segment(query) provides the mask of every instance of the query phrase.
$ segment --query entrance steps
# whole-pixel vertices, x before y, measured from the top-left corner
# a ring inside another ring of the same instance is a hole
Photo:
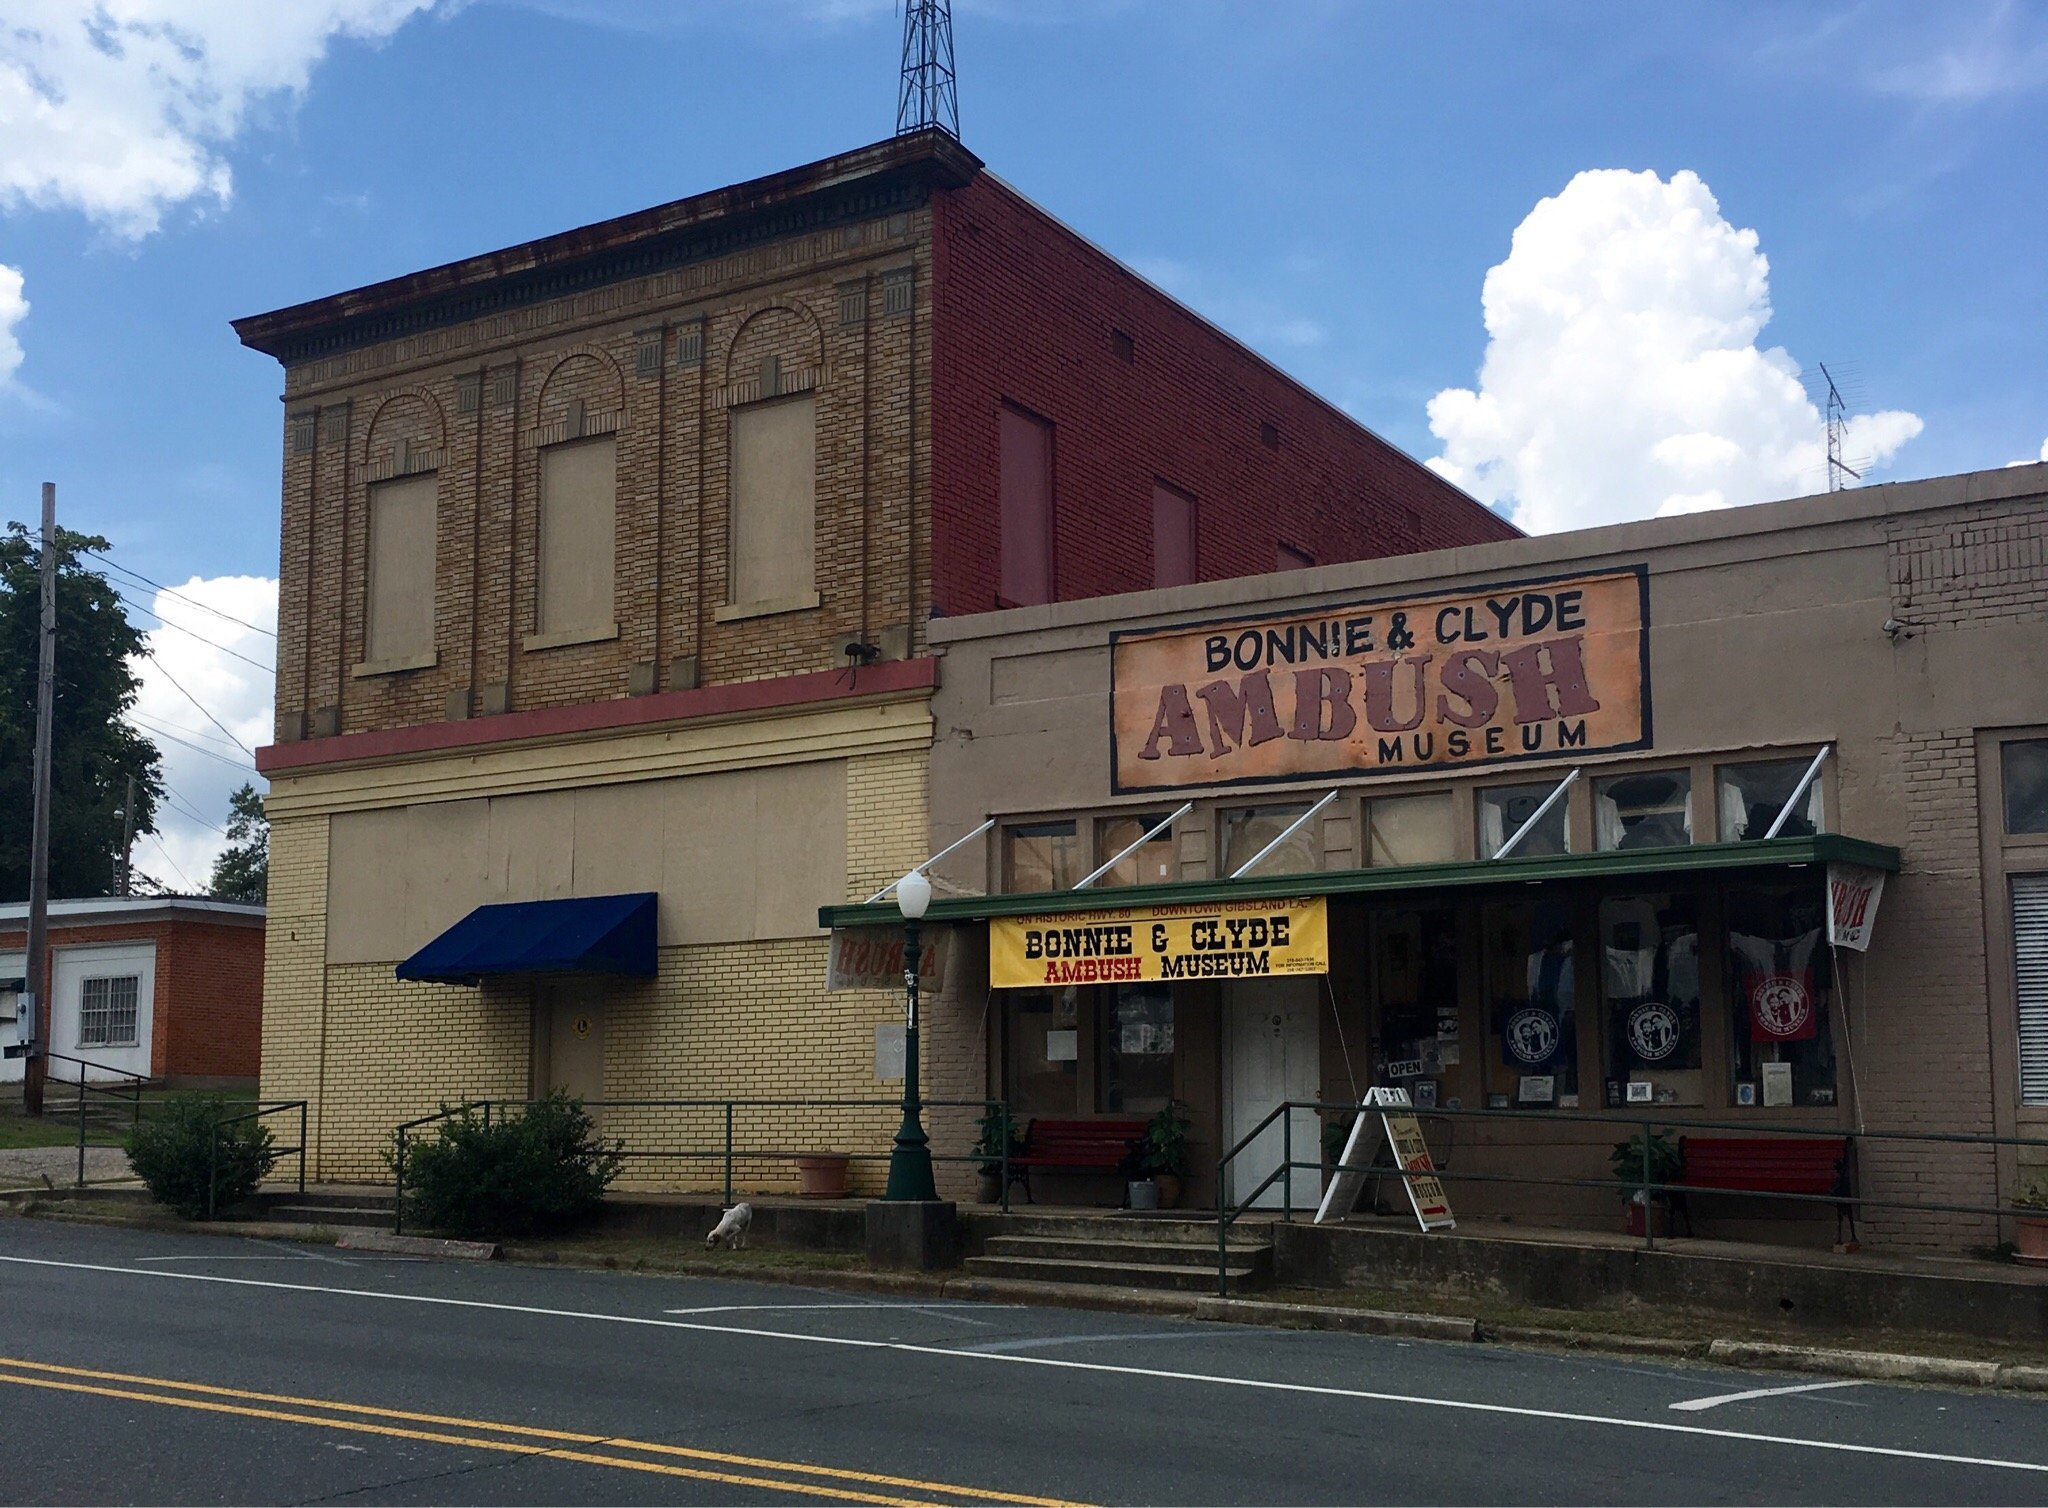
[[[389,1231],[394,1223],[394,1202],[391,1190],[369,1186],[357,1188],[333,1188],[309,1190],[302,1195],[293,1190],[277,1191],[267,1190],[259,1194],[260,1219],[271,1222],[350,1229],[369,1228]]]
[[[1218,1276],[1213,1222],[1182,1219],[1149,1219],[1127,1216],[1015,1214],[1007,1217],[985,1216],[973,1220],[978,1249],[963,1262],[969,1275],[988,1279],[1160,1291],[1213,1292]],[[1232,1232],[1226,1265],[1232,1289],[1257,1287],[1271,1278],[1273,1249],[1254,1229]]]

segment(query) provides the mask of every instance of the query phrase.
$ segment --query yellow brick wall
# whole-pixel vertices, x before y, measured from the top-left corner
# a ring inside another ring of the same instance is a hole
[[[467,1098],[524,1098],[532,1072],[532,1009],[524,987],[488,986],[480,990],[398,982],[389,964],[326,965],[327,816],[285,817],[271,829],[274,922],[267,951],[263,1083],[265,1097],[309,1099],[312,1177],[329,1181],[387,1181],[386,1152],[397,1124]],[[654,981],[610,981],[604,1003],[606,1099],[859,1099],[879,1102],[862,1108],[742,1107],[735,1111],[734,1141],[741,1150],[819,1150],[886,1154],[896,1125],[898,1084],[874,1079],[874,1027],[902,1018],[896,991],[826,992],[827,940],[822,935],[664,948]],[[925,748],[849,758],[846,896],[861,899],[926,855]],[[623,1106],[602,1111],[604,1129],[634,1152],[709,1155],[629,1158],[620,1187],[697,1191],[721,1187],[724,1119],[721,1109]],[[742,1191],[792,1192],[796,1175],[787,1160],[740,1159],[735,1170]],[[855,1192],[879,1192],[887,1167],[880,1159],[854,1165]],[[939,1151],[966,1152],[961,1130],[954,1115]]]

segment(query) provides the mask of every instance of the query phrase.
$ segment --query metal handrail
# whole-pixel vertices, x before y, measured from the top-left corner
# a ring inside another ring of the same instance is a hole
[[[74,1083],[78,1091],[76,1105],[78,1113],[76,1187],[85,1188],[86,1133],[88,1093],[98,1094],[128,1103],[132,1107],[131,1130],[140,1123],[143,1090],[151,1082],[148,1076],[59,1052],[44,1050],[40,1056],[79,1065],[81,1071],[75,1082],[59,1079],[60,1083]],[[116,1088],[88,1082],[83,1072],[87,1067],[127,1082]]]
[[[1608,1125],[1624,1128],[1643,1149],[1642,1176],[1628,1181],[1436,1169],[1411,1171],[1395,1161],[1393,1167],[1360,1166],[1338,1161],[1332,1172],[1370,1172],[1407,1182],[1420,1176],[1449,1181],[1628,1191],[1644,1204],[1644,1246],[1655,1248],[1655,1221],[1650,1212],[1652,1194],[1738,1194],[1744,1198],[1827,1205],[1840,1209],[1890,1209],[1985,1215],[2003,1219],[2041,1216],[2039,1208],[2000,1204],[1988,1205],[1851,1195],[1729,1189],[1723,1186],[1657,1182],[1650,1175],[1650,1137],[1656,1132],[1693,1130],[1756,1136],[1781,1136],[1935,1144],[2048,1149],[2048,1138],[1955,1132],[1911,1132],[1887,1129],[1868,1130],[1608,1113],[1429,1106],[1407,1108],[1418,1117]],[[1292,1155],[1292,1110],[1351,1116],[1376,1114],[1397,1108],[1317,1101],[1282,1101],[1220,1157],[1217,1165],[1218,1293],[1228,1294],[1227,1232],[1275,1182],[1283,1182],[1282,1219],[1293,1219],[1291,1172],[1324,1169],[1323,1162],[1297,1162]],[[1281,1164],[1235,1206],[1223,1196],[1228,1166],[1283,1116],[1283,1158]]]
[[[302,1197],[306,1190],[307,1100],[300,1099],[274,1102],[230,1100],[223,1105],[250,1103],[253,1108],[241,1114],[213,1119],[209,1125],[207,1220],[215,1219],[216,1209],[220,1132],[225,1127],[260,1120],[265,1116],[296,1109],[299,1120],[298,1143],[294,1146],[272,1149],[273,1159],[295,1154],[298,1162],[297,1192]]]
[[[849,1161],[889,1161],[891,1152],[824,1152],[813,1148],[740,1146],[734,1139],[734,1112],[749,1109],[901,1109],[901,1098],[756,1098],[604,1099],[581,1100],[585,1110],[666,1109],[722,1111],[723,1136],[716,1146],[669,1149],[628,1149],[622,1140],[617,1151],[621,1159],[721,1161],[723,1202],[730,1207],[735,1197],[735,1164],[740,1161],[817,1156],[839,1157]],[[497,1098],[468,1101],[401,1124],[394,1131],[394,1234],[403,1234],[405,1181],[409,1143],[417,1129],[480,1111],[486,1128],[494,1115],[544,1102],[538,1098]],[[933,1161],[995,1166],[999,1179],[999,1205],[1006,1214],[1010,1206],[1011,1139],[1007,1135],[999,1153],[930,1154]],[[1003,1114],[1005,1127],[1012,1125],[1007,1101],[996,1099],[924,1099],[923,1107],[972,1109]]]

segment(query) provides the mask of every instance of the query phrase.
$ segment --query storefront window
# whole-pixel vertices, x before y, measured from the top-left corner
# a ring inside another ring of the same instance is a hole
[[[1367,802],[1367,863],[1372,866],[1401,865],[1449,861],[1454,857],[1451,800],[1447,793],[1373,798]]]
[[[1733,842],[1763,839],[1812,761],[1804,758],[1723,765],[1718,770],[1721,842]],[[1782,837],[1808,837],[1823,830],[1820,777],[1816,778],[1778,835]]]
[[[1176,1019],[1171,986],[1163,983],[1140,983],[1111,986],[1101,1010],[1100,1110],[1114,1113],[1149,1114],[1164,1108],[1173,1097],[1172,1068]]]
[[[1079,989],[1069,987],[1059,990],[1003,991],[1006,1029],[1006,1094],[1012,1114],[1021,1119],[1036,1114],[1071,1116],[1078,1108],[1079,1026]]]
[[[1579,1101],[1575,1028],[1575,971],[1571,908],[1558,902],[1524,902],[1489,906],[1484,913],[1485,988],[1492,1036],[1489,1105],[1498,1108],[1577,1108]]]
[[[1310,809],[1307,804],[1229,808],[1220,812],[1223,857],[1220,874],[1231,875]],[[1320,849],[1313,821],[1299,828],[1261,861],[1254,873],[1259,875],[1315,871],[1320,867]]]
[[[1730,979],[1733,1103],[1742,1107],[1831,1106],[1837,1097],[1834,1051],[1829,1021],[1832,980],[1822,893],[1817,884],[1812,889],[1784,887],[1730,889],[1725,900]]]
[[[1690,773],[1684,770],[1643,772],[1598,779],[1594,785],[1595,847],[1604,851],[1680,846],[1691,842],[1690,802]]]
[[[1071,888],[1086,873],[1080,866],[1080,850],[1075,821],[1015,825],[1004,831],[1003,862],[1003,887],[1006,893],[1034,893]]]
[[[1175,878],[1175,839],[1171,827],[1148,840],[1108,869],[1095,884],[1102,887],[1165,883]],[[1130,816],[1117,816],[1100,819],[1096,824],[1096,857],[1091,868],[1108,862],[1164,820],[1168,814],[1161,812]]]
[[[1520,829],[1556,788],[1555,782],[1485,788],[1478,793],[1479,853],[1490,859]],[[1569,851],[1567,818],[1569,797],[1558,800],[1513,851],[1514,858],[1562,854]]]
[[[1418,1103],[1434,1103],[1441,1073],[1460,1062],[1459,945],[1456,913],[1446,908],[1376,912],[1372,919],[1371,954],[1377,1012],[1374,1061],[1375,1081],[1407,1088]]]
[[[1693,896],[1648,895],[1610,898],[1601,903],[1603,1032],[1606,1070],[1606,1099],[1609,1107],[1640,1103],[1702,1105],[1699,940],[1696,900]]]
[[[2002,780],[2004,795],[2005,832],[2010,835],[2048,834],[2048,740],[2024,740],[2004,743],[2001,748]]]

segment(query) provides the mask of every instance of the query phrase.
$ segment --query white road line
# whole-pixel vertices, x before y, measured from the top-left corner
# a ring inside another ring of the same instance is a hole
[[[1747,1442],[1829,1452],[2048,1474],[2048,1463],[1962,1455],[1712,1428],[1696,1425],[1273,1380],[1138,1367],[1026,1354],[983,1352],[950,1347],[695,1323],[687,1320],[567,1310],[475,1300],[37,1258],[0,1256],[0,1263],[224,1285],[638,1326],[865,1350],[889,1351],[953,1359],[1239,1388],[1248,1390],[1431,1408]]]
[[[1192,1328],[1174,1331],[1097,1333],[1042,1337],[1029,1337],[956,1347],[959,1352],[979,1354],[1016,1353],[1076,1345],[1160,1340],[1217,1339],[1216,1335]]]
[[[1864,1386],[1865,1382],[1858,1380],[1840,1380],[1771,1388],[1756,1389],[1680,1401],[1668,1405],[1672,1410],[1693,1412],[1705,1410],[1725,1404],[1761,1398],[1791,1395]]]

